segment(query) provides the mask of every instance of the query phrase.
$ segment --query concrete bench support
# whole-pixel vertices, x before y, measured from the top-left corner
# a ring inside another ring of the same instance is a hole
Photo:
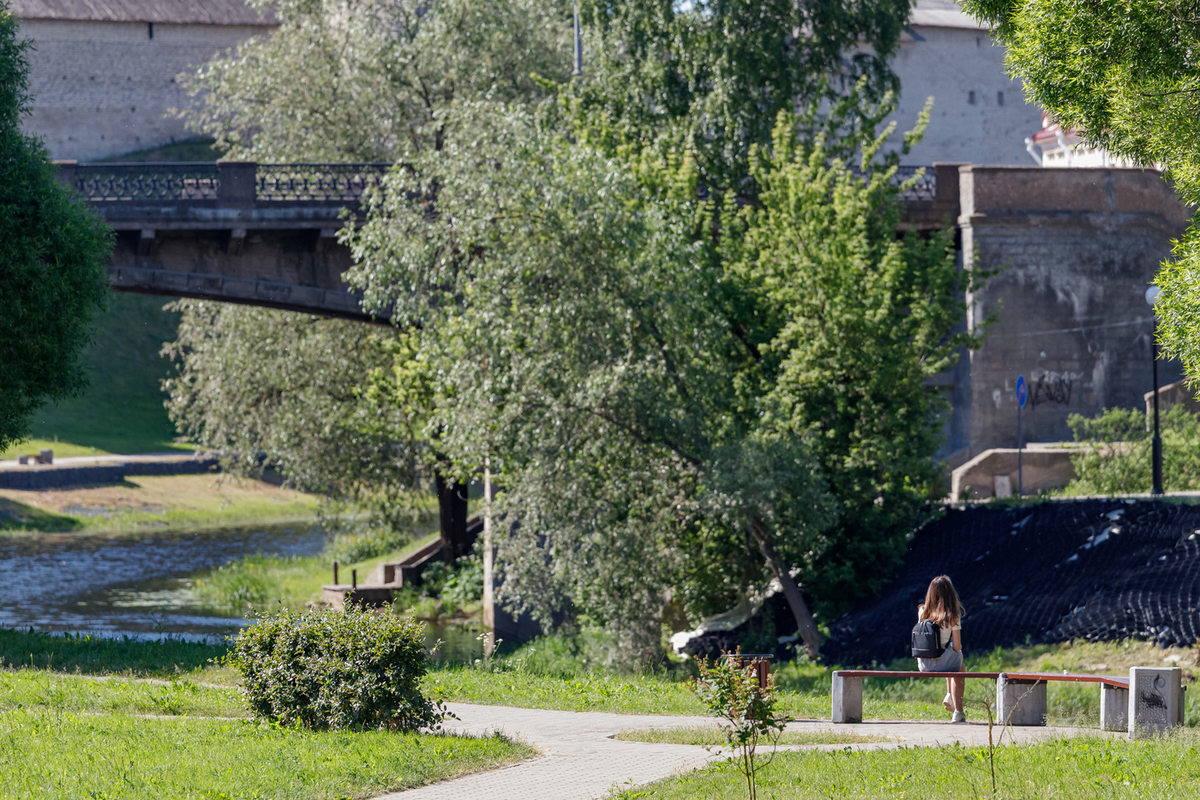
[[[1025,726],[1044,725],[1047,711],[1047,684],[1045,680],[1010,680],[1006,674],[1002,673],[997,677],[996,694],[997,723],[1002,725]]]
[[[1124,731],[1128,729],[1128,717],[1129,693],[1128,689],[1107,684],[1101,684],[1100,711],[1100,725],[1102,730],[1111,731]]]
[[[1181,682],[1182,670],[1178,667],[1163,668],[1141,667],[1131,667],[1130,674],[1127,720],[1129,738],[1134,739],[1153,737],[1167,732],[1183,721],[1183,694]]]
[[[834,723],[861,723],[863,714],[862,685],[863,678],[859,677],[845,677],[835,670],[832,675],[832,713],[831,718]]]

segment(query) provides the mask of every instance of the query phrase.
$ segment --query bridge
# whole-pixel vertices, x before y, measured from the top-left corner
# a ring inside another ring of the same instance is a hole
[[[361,295],[353,292],[341,277],[352,265],[350,250],[335,239],[347,218],[361,218],[361,199],[368,187],[378,185],[391,164],[262,164],[244,161],[220,161],[213,163],[83,163],[58,161],[59,176],[111,225],[118,239],[108,272],[110,285],[117,291],[238,303],[386,324],[388,318],[363,312]],[[907,212],[902,228],[934,229],[958,215],[958,164],[930,167],[915,187],[906,192]],[[912,178],[917,168],[907,166],[897,178]]]

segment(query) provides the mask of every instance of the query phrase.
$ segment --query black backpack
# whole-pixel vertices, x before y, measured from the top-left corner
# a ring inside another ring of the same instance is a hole
[[[940,627],[933,620],[927,619],[918,622],[912,630],[911,644],[912,656],[916,658],[933,659],[940,657],[946,650],[941,645]]]

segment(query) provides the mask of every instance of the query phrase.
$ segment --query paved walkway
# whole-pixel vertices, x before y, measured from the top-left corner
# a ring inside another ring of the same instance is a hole
[[[558,711],[453,703],[447,705],[460,719],[445,726],[451,732],[478,734],[500,732],[541,749],[543,755],[517,765],[407,791],[389,794],[377,800],[590,800],[606,797],[614,787],[627,788],[661,779],[678,772],[700,767],[717,757],[703,747],[618,741],[610,737],[622,730],[715,724],[711,718]],[[811,749],[871,749],[904,746],[936,746],[960,742],[967,745],[987,745],[987,723],[897,722],[870,721],[856,725],[835,725],[827,721],[797,721],[788,730],[814,731],[831,730],[894,738],[902,741],[848,745],[821,745]],[[1017,743],[1048,738],[1096,731],[1070,728],[1011,728]]]

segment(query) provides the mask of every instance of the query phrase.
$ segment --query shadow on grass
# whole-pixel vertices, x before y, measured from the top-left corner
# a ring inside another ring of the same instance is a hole
[[[4,667],[50,669],[59,672],[93,674],[116,674],[142,676],[169,676],[201,669],[228,653],[228,646],[189,642],[173,639],[162,641],[146,641],[127,638],[116,639],[81,635],[57,635],[30,631],[24,632],[0,628],[0,662]]]
[[[5,498],[0,498],[0,531],[6,530],[48,532],[72,532],[82,528],[83,524],[80,520],[70,516],[56,513]]]

